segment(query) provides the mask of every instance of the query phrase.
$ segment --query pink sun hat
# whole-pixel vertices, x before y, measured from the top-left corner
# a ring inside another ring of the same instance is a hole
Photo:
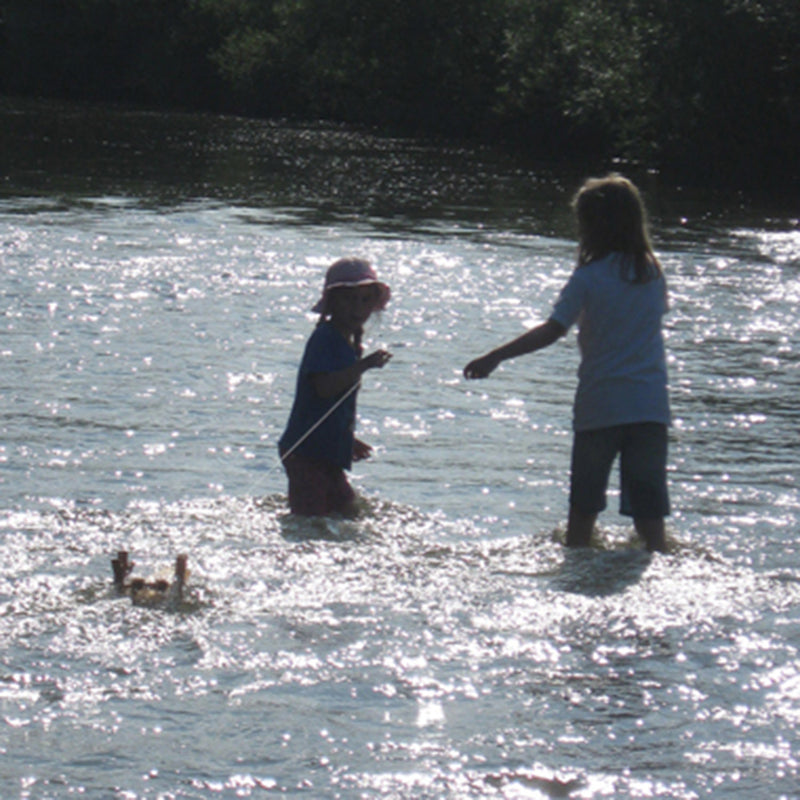
[[[313,312],[321,313],[325,307],[329,291],[341,287],[354,287],[368,285],[378,286],[379,294],[375,309],[379,311],[384,309],[389,301],[391,296],[390,288],[384,283],[378,280],[376,273],[370,263],[364,259],[354,258],[342,258],[333,263],[327,270],[322,297],[312,308]]]

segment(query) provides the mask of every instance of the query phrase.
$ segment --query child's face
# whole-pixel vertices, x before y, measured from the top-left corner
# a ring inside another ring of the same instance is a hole
[[[341,288],[332,293],[331,302],[331,311],[332,321],[340,327],[349,331],[354,331],[362,327],[366,322],[374,309],[378,299],[379,293],[378,287],[373,285]]]

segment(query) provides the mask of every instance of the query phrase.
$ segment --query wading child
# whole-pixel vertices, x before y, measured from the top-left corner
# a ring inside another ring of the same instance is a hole
[[[356,397],[362,374],[368,370],[383,367],[392,356],[386,350],[378,350],[362,358],[362,339],[365,324],[372,313],[385,308],[391,294],[388,286],[378,280],[372,266],[362,259],[344,258],[335,262],[326,273],[323,295],[312,310],[320,314],[319,321],[307,343],[298,374],[294,402],[286,429],[279,442],[279,452],[288,477],[289,504],[292,513],[307,516],[328,515],[333,513],[352,514],[355,510],[355,494],[345,474],[353,462],[369,457],[372,448],[355,437]]]
[[[667,388],[667,373],[661,323],[668,306],[664,275],[649,241],[643,204],[636,186],[620,175],[586,181],[574,199],[579,235],[577,266],[554,305],[549,319],[512,341],[469,363],[463,371],[466,378],[485,378],[503,361],[541,349],[557,341],[576,322],[581,356],[578,385],[574,402],[570,502],[566,539],[567,546],[588,546],[597,516],[606,506],[606,494],[612,462],[620,455],[621,490],[620,513],[633,517],[636,530],[649,550],[665,550],[664,517],[670,513],[666,477],[667,433],[670,417]]]

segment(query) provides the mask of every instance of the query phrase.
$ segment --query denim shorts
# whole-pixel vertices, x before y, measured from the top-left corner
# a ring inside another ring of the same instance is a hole
[[[598,513],[606,508],[606,495],[611,469],[616,456],[620,455],[620,514],[643,519],[661,518],[670,514],[666,474],[667,450],[667,426],[660,423],[646,422],[575,432],[572,455],[570,504],[585,514]]]

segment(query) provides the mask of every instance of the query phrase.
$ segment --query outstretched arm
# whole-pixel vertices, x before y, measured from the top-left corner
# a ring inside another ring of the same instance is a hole
[[[470,362],[464,369],[464,376],[469,379],[482,378],[488,377],[497,367],[503,361],[536,351],[548,346],[556,341],[566,333],[566,329],[559,323],[551,319],[535,327],[513,340]]]
[[[320,397],[327,399],[335,397],[351,388],[359,381],[363,373],[370,369],[381,368],[392,358],[391,354],[384,350],[377,350],[343,369],[330,372],[313,373],[310,377],[314,390]]]

